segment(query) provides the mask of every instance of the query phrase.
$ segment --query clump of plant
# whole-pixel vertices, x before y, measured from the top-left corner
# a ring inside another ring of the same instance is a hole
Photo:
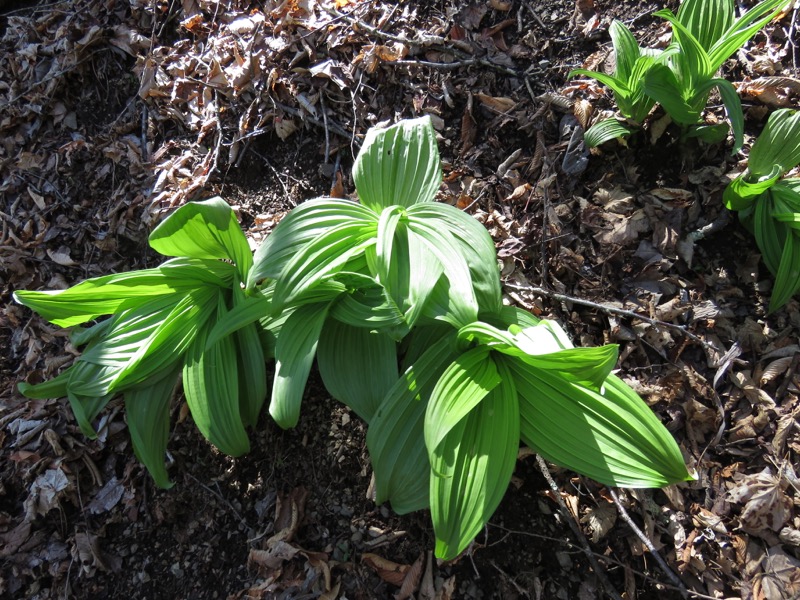
[[[724,124],[709,126],[702,124],[702,116],[712,90],[717,90],[723,102],[734,138],[733,153],[737,152],[743,144],[743,113],[737,92],[729,81],[715,76],[722,64],[758,31],[780,12],[786,0],[764,0],[736,19],[733,0],[684,0],[676,15],[668,9],[657,11],[653,15],[666,19],[672,25],[672,41],[663,52],[641,49],[631,34],[622,24],[615,22],[611,29],[617,65],[615,75],[611,76],[580,69],[570,73],[593,77],[613,90],[621,114],[637,124],[641,123],[655,103],[659,103],[673,120],[685,129],[685,135],[698,137],[715,144],[727,136],[728,126]],[[620,132],[608,131],[600,138],[603,142],[618,136]]]
[[[156,268],[98,277],[61,291],[16,291],[13,298],[62,328],[80,325],[110,314],[110,318],[72,332],[72,344],[86,347],[75,363],[54,379],[35,385],[20,383],[19,390],[30,398],[67,397],[83,433],[92,439],[97,435],[91,423],[115,394],[122,394],[134,451],[160,487],[171,487],[163,460],[169,435],[169,407],[174,389],[182,373],[184,393],[196,425],[207,439],[228,455],[239,456],[250,450],[245,427],[255,425],[267,394],[265,360],[256,325],[251,324],[208,345],[207,336],[216,322],[245,299],[240,284],[252,265],[252,252],[231,208],[218,197],[204,202],[190,203],[178,209],[152,232],[149,239],[150,246],[165,256],[174,256]]]
[[[326,389],[368,423],[367,443],[375,474],[377,502],[389,501],[398,513],[431,508],[438,557],[451,560],[464,550],[493,514],[509,485],[521,440],[549,460],[610,485],[657,487],[690,478],[676,443],[646,404],[611,371],[617,359],[617,347],[574,348],[556,323],[539,320],[524,311],[503,305],[494,243],[484,227],[460,209],[433,201],[442,179],[434,129],[426,117],[368,132],[353,171],[359,202],[327,198],[309,201],[290,211],[258,249],[241,289],[237,271],[230,280],[232,301],[214,315],[201,345],[206,351],[250,326],[259,329],[264,355],[275,357],[276,366],[268,412],[281,428],[296,426],[307,380],[315,358]],[[220,436],[234,435],[235,419],[219,421]]]
[[[769,310],[773,311],[781,307],[800,290],[800,178],[781,178],[800,163],[800,112],[788,109],[780,109],[771,114],[764,129],[750,150],[747,169],[727,186],[722,197],[728,209],[737,211],[741,221],[754,235],[765,264],[775,278]]]

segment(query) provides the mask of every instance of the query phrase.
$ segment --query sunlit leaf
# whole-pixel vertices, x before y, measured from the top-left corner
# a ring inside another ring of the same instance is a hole
[[[504,496],[513,472],[519,446],[520,414],[516,390],[511,376],[503,362],[497,361],[500,383],[470,412],[449,431],[434,450],[430,451],[431,471],[431,488],[430,492],[431,512],[436,538],[435,555],[440,559],[451,560],[457,557],[486,525]]]
[[[218,196],[201,202],[188,202],[176,210],[153,230],[149,237],[149,245],[164,256],[187,257],[203,259],[227,259],[233,261],[239,271],[240,279],[245,279],[253,262],[252,253],[235,214],[229,205]]]
[[[366,134],[362,148],[353,166],[353,177],[358,195],[363,205],[378,212],[387,207],[396,205],[406,207],[416,203],[433,201],[441,183],[442,177],[436,135],[429,116],[405,121],[384,129],[371,128]]]

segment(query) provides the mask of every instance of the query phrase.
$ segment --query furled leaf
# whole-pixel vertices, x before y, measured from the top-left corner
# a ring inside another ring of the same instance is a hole
[[[436,538],[435,554],[439,559],[452,560],[463,551],[488,522],[504,495],[512,475],[519,447],[520,419],[519,406],[514,382],[503,361],[498,361],[497,366],[501,382],[483,400],[445,435],[435,449],[429,449],[432,473],[430,494],[431,512]]]
[[[152,476],[157,486],[166,489],[171,488],[173,484],[169,479],[164,462],[164,457],[168,442],[170,426],[169,411],[171,398],[178,380],[179,370],[175,370],[151,385],[137,387],[124,393],[126,418],[135,455]]]
[[[388,336],[380,332],[373,332],[361,327],[350,326],[333,319],[328,319],[322,329],[317,350],[317,358],[320,374],[326,388],[332,396],[352,409],[363,419],[369,423],[386,395],[398,379],[398,372],[396,343]]]
[[[164,256],[187,257],[205,259],[227,259],[233,261],[237,268],[241,280],[245,279],[253,263],[252,253],[235,214],[229,205],[218,196],[201,202],[189,202],[180,207],[156,227],[149,236],[149,245]]]
[[[607,377],[602,394],[565,381],[558,374],[537,369],[518,361],[508,360],[519,396],[522,440],[548,460],[588,476],[607,485],[634,487],[660,487],[690,478],[677,445],[670,434],[644,402],[633,390],[613,375]]]
[[[269,411],[273,418],[280,427],[287,429],[295,426],[299,420],[300,408],[306,383],[312,366],[323,324],[327,316],[330,303],[304,305],[295,309],[282,326],[275,350],[276,368]]]
[[[468,267],[476,300],[481,311],[495,312],[500,309],[502,296],[494,242],[484,226],[471,216],[447,204],[435,203],[414,205],[408,209],[410,228],[414,229],[422,223],[428,223],[434,228],[438,228],[449,233],[450,243],[462,256]],[[458,286],[451,282],[451,286],[457,290]],[[448,263],[442,262],[445,267]]]
[[[442,177],[436,135],[429,116],[417,119],[405,120],[385,129],[372,128],[367,132],[360,152],[353,167],[353,177],[361,203],[377,212],[387,207],[396,205],[407,207],[417,203],[433,201],[441,183]]]

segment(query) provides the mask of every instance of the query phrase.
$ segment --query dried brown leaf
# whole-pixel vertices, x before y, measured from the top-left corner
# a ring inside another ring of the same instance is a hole
[[[755,531],[768,529],[778,532],[791,517],[793,502],[786,494],[785,490],[788,484],[783,477],[774,475],[770,467],[766,467],[762,472],[756,474],[736,477],[737,485],[729,491],[728,496],[731,502],[744,505],[740,518],[744,527]]]
[[[484,106],[495,112],[503,114],[512,110],[516,105],[515,101],[506,97],[495,97],[482,93],[478,93],[474,95],[481,103]]]
[[[378,555],[373,553],[364,553],[362,556],[362,562],[374,570],[382,580],[398,587],[402,586],[405,580],[405,577],[411,567],[409,565],[405,565],[393,562]]]
[[[592,541],[596,543],[601,539],[612,529],[616,522],[617,518],[617,510],[615,505],[610,502],[602,502],[595,507],[590,508],[588,512],[581,518],[581,522],[587,524],[590,532]]]

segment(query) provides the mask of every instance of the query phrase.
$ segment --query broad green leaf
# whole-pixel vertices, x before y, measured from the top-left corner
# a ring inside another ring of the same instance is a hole
[[[488,324],[477,322],[461,328],[458,333],[459,340],[474,340],[485,346],[503,354],[514,357],[535,368],[556,372],[569,381],[598,390],[616,363],[618,356],[618,348],[615,344],[592,348],[574,348],[561,328],[554,321],[542,320],[532,327],[521,329],[514,334],[500,330]]]
[[[166,471],[164,461],[170,430],[170,402],[177,383],[180,370],[177,369],[151,385],[142,386],[126,391],[124,395],[126,418],[135,455],[147,469],[158,487],[169,490],[173,485]]]
[[[16,301],[30,308],[52,323],[62,327],[74,326],[107,314],[113,314],[152,300],[154,297],[186,293],[201,286],[213,285],[228,288],[233,278],[234,270],[232,266],[218,261],[207,261],[188,259],[173,259],[154,269],[142,270],[110,275],[86,280],[66,290],[50,291],[16,291],[13,296]]]
[[[101,396],[86,396],[68,391],[67,397],[70,403],[70,407],[83,434],[90,439],[97,439],[97,433],[91,423],[94,419],[105,407],[110,401],[114,394],[108,394]],[[91,365],[99,370],[105,369],[104,368]],[[83,366],[88,363],[82,363]]]
[[[440,342],[443,338],[454,339],[456,333],[450,325],[443,323],[434,322],[432,323],[415,327],[406,338],[402,341],[400,354],[402,355],[401,367],[401,371],[404,372],[410,367],[414,365],[419,358],[433,346]]]
[[[388,336],[379,332],[372,332],[362,327],[353,327],[332,319],[328,319],[322,329],[317,350],[317,359],[319,371],[325,386],[332,397],[342,402],[353,410],[365,421],[369,424],[382,401],[399,377],[398,371],[396,343]]]
[[[210,326],[202,327],[187,353],[183,370],[183,383],[186,399],[196,426],[205,437],[222,452],[234,457],[239,456],[249,451],[250,445],[241,417],[239,401],[239,379],[236,348],[231,336],[225,337],[209,348],[205,348]],[[221,306],[219,312],[224,312]]]
[[[444,370],[458,355],[454,345],[455,336],[452,330],[442,336],[444,329],[438,328],[424,328],[423,341],[436,339],[400,377],[388,393],[370,422],[367,434],[367,444],[375,476],[376,503],[380,504],[389,500],[395,513],[402,514],[429,507],[429,486],[430,466],[424,440],[424,416],[431,391]]]
[[[609,28],[609,32],[615,53],[615,76],[623,81],[629,81],[635,63],[641,54],[640,48],[636,40],[630,30],[620,21],[615,19],[612,22]]]
[[[246,296],[235,303],[232,309],[227,311],[216,320],[208,336],[207,345],[213,345],[224,337],[231,335],[250,324],[254,323],[269,314],[272,305],[271,300],[271,291],[263,293],[257,292]]]
[[[625,127],[615,118],[610,118],[597,122],[584,132],[584,140],[588,148],[595,148],[610,140],[622,137],[631,133],[631,130]]]
[[[677,19],[697,40],[704,50],[709,51],[716,42],[723,37],[724,32],[730,27],[734,20],[734,2],[730,0],[683,0],[677,14]]]
[[[693,96],[696,89],[715,73],[716,68],[712,68],[708,54],[696,37],[687,29],[669,9],[654,12],[654,16],[663,18],[671,23],[673,30],[673,40],[681,49],[671,57],[670,64],[676,69],[682,88],[682,97],[687,98]]]
[[[439,203],[429,203],[414,206],[408,209],[409,221],[412,228],[426,221],[431,227],[445,229],[449,232],[452,242],[463,257],[469,269],[475,296],[481,311],[495,312],[500,309],[502,296],[500,285],[500,277],[494,243],[484,226],[471,216],[452,206]]]
[[[690,127],[685,133],[686,138],[697,138],[709,144],[716,145],[725,141],[730,130],[728,123],[719,123],[715,125],[699,125]]]
[[[746,178],[748,182],[758,182],[776,175],[780,176],[800,164],[800,111],[785,109],[778,109],[771,114],[764,129],[759,136],[750,151]]]
[[[149,236],[149,245],[164,256],[187,257],[203,259],[227,259],[233,261],[237,268],[241,279],[245,279],[253,263],[252,253],[235,214],[229,205],[218,196],[204,201],[187,203],[180,207],[155,228]]]
[[[279,334],[275,351],[276,368],[269,411],[276,423],[284,429],[292,428],[297,424],[306,383],[314,360],[321,331],[329,310],[330,303],[302,305],[294,310],[283,325]]]
[[[288,263],[308,245],[314,242],[321,235],[335,228],[348,224],[358,224],[366,227],[370,224],[377,226],[378,214],[366,207],[347,200],[328,198],[321,198],[302,203],[287,214],[256,251],[253,266],[247,280],[247,287],[250,291],[260,281],[266,278],[276,279],[282,276]]]
[[[489,348],[481,345],[460,355],[444,372],[432,392],[425,417],[425,444],[431,456],[446,435],[496,387],[500,384],[501,379],[494,361],[491,357]]]
[[[768,312],[773,312],[783,306],[794,295],[800,290],[800,240],[797,233],[790,231],[785,237],[784,246],[778,270],[775,276],[775,284],[773,289]]]
[[[409,219],[408,227],[409,245],[416,244],[426,248],[430,254],[438,260],[443,269],[444,276],[449,282],[449,293],[451,306],[456,320],[465,323],[475,321],[479,309],[468,264],[465,259],[464,255],[453,242],[453,237],[437,228],[435,224],[419,219]]]
[[[629,99],[632,94],[631,90],[626,81],[617,77],[600,72],[581,68],[573,69],[568,75],[569,79],[579,75],[595,79],[612,90],[616,96],[618,95],[625,99]],[[619,98],[617,99],[619,105]]]
[[[423,202],[432,202],[441,184],[442,178],[436,135],[429,116],[405,121],[384,129],[371,128],[366,135],[361,149],[353,167],[353,177],[358,195],[363,205],[378,212],[387,207],[397,205],[406,207]]]
[[[18,391],[27,398],[36,399],[51,399],[64,397],[67,395],[68,385],[73,365],[63,371],[55,377],[49,380],[36,384],[30,384],[26,382],[22,382],[18,383]]]
[[[644,402],[619,379],[611,375],[605,380],[602,394],[565,381],[558,374],[537,369],[518,361],[508,360],[519,396],[522,440],[547,460],[590,477],[606,485],[633,487],[660,487],[690,478],[677,445],[670,434]]]
[[[499,360],[497,365],[501,382],[467,415],[450,430],[430,456],[431,464],[430,494],[431,512],[436,538],[435,554],[439,559],[450,560],[456,558],[485,526],[502,500],[512,476],[519,447],[520,415],[516,390],[512,379],[505,365]]]

